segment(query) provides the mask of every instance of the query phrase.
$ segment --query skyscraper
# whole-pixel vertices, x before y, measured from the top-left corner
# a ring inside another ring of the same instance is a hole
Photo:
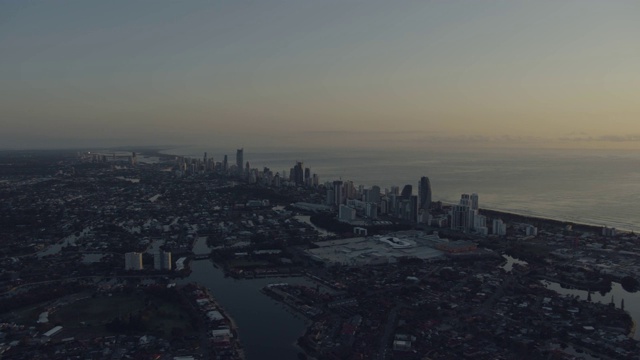
[[[410,184],[404,186],[401,193],[401,197],[405,198],[409,198],[412,194],[412,185],[408,185]]]
[[[343,203],[343,182],[341,181],[334,181],[333,183],[334,201],[334,205],[338,206]]]
[[[469,194],[462,194],[461,197],[460,202],[459,204],[464,206],[471,207],[471,198]]]
[[[472,210],[478,210],[479,208],[479,197],[477,193],[473,193],[471,196],[471,206]]]
[[[368,191],[368,195],[366,201],[378,204],[380,201],[380,187],[375,185]]]
[[[419,208],[427,211],[430,209],[432,198],[432,193],[431,188],[430,181],[428,177],[421,177],[419,184]]]
[[[472,226],[470,218],[470,212],[472,211],[468,205],[462,204],[462,200],[460,205],[453,205],[450,214],[451,218],[450,227],[453,230],[464,231],[468,231]]]
[[[296,185],[303,185],[304,183],[304,172],[303,163],[301,162],[296,162],[296,164],[293,169],[293,175],[292,179]]]
[[[222,169],[225,174],[228,170],[228,159],[227,155],[224,155],[224,161],[223,159]]]
[[[244,165],[243,158],[243,148],[239,149],[237,149],[236,156],[236,163],[237,169],[238,174],[242,174],[243,170],[243,163]]]

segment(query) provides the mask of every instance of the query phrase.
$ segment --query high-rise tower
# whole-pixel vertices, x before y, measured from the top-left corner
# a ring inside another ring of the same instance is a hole
[[[244,165],[243,158],[243,148],[239,149],[237,149],[236,156],[236,165],[238,174],[242,174],[244,168],[243,165]]]
[[[334,205],[338,206],[343,203],[343,182],[341,181],[334,181],[333,184],[334,204]]]
[[[296,162],[296,164],[293,169],[293,180],[296,185],[303,185],[304,183],[304,172],[303,163],[301,162]]]
[[[471,206],[472,210],[478,210],[479,208],[479,197],[477,193],[473,193],[471,196]]]
[[[430,181],[428,177],[421,177],[419,184],[419,209],[429,210],[431,205],[432,199],[432,193],[431,188]]]
[[[409,198],[412,194],[412,185],[408,185],[410,184],[404,186],[401,192],[401,197],[405,198]]]

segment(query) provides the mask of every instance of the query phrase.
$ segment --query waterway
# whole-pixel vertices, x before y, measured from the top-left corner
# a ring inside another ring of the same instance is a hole
[[[179,281],[181,283],[195,282],[208,288],[225,311],[234,321],[237,326],[241,344],[244,348],[247,360],[268,359],[297,359],[297,354],[303,351],[296,344],[297,339],[304,334],[308,321],[283,304],[275,301],[259,291],[268,284],[273,283],[307,284],[313,285],[310,281],[303,277],[289,278],[245,279],[239,280],[224,276],[222,270],[213,266],[211,260],[200,260],[189,263],[192,271],[188,277]]]
[[[310,220],[310,216],[306,215],[296,215],[292,217],[300,222],[306,223],[312,227],[319,233],[321,237],[327,237],[336,235],[335,233],[331,232],[319,227],[315,226]],[[278,206],[271,207],[273,208],[271,209],[277,212],[285,211],[285,206],[278,205]]]
[[[506,271],[507,272],[511,272],[515,264],[522,265],[527,265],[529,264],[525,261],[506,255],[502,255],[502,257],[506,259],[506,263],[500,267]]]
[[[640,325],[640,292],[636,292],[632,293],[625,290],[620,283],[613,282],[611,291],[606,293],[596,292],[591,292],[591,302],[598,303],[609,304],[613,298],[616,307],[620,307],[623,299],[625,311],[631,316],[635,323]],[[562,295],[576,296],[581,300],[588,301],[588,291],[576,289],[563,288],[559,283],[543,280],[541,282],[546,288],[554,291]],[[507,262],[501,266],[505,271],[510,272],[512,271],[514,264],[527,265],[527,262],[507,255],[503,255]],[[636,330],[634,338],[640,341],[640,331]]]
[[[623,299],[625,311],[631,316],[636,324],[640,324],[640,292],[629,293],[619,283],[613,282],[612,285],[612,290],[606,293],[594,292],[591,293],[591,302],[596,303],[610,304],[613,295],[615,306],[619,308]],[[577,296],[579,299],[587,301],[588,299],[588,292],[584,290],[572,289],[563,288],[559,283],[543,280],[540,282],[547,288],[555,291],[560,294],[565,295]],[[634,337],[636,340],[640,340],[640,331],[636,330]]]
[[[297,215],[293,217],[293,218],[301,222],[303,222],[311,226],[319,233],[321,237],[327,237],[337,235],[334,233],[318,227],[313,224],[310,220],[310,216],[304,215]]]
[[[196,282],[207,287],[218,302],[237,325],[241,343],[244,348],[247,359],[297,359],[297,354],[302,351],[296,344],[297,339],[303,334],[308,323],[303,317],[281,303],[274,300],[260,292],[263,287],[271,283],[282,283],[316,285],[309,280],[301,277],[282,278],[248,279],[239,280],[224,276],[223,270],[213,266],[211,260],[199,260],[190,262],[191,271],[190,276],[180,281],[181,283]],[[197,238],[193,246],[193,251],[196,255],[209,253],[211,249],[207,244],[205,235]]]
[[[202,236],[197,238],[193,246],[192,250],[195,256],[196,255],[203,255],[208,254],[211,252],[211,248],[207,246],[207,238],[206,236]]]
[[[76,241],[87,234],[92,228],[87,227],[76,236],[76,234],[72,234],[64,238],[58,243],[52,245],[37,253],[37,256],[40,257],[56,254],[60,252],[62,248],[71,245],[75,245]]]

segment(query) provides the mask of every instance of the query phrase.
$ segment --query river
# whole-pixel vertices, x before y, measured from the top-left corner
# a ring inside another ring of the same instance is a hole
[[[274,300],[259,291],[269,283],[283,283],[316,285],[304,277],[249,279],[238,280],[230,277],[225,277],[222,270],[214,266],[210,260],[200,260],[189,263],[192,271],[188,277],[178,281],[182,283],[196,282],[208,288],[227,314],[233,319],[237,326],[241,344],[244,348],[247,360],[262,359],[297,359],[297,354],[303,351],[296,345],[297,339],[304,334],[308,321],[285,305]],[[194,245],[194,253],[208,253],[206,243],[206,237],[199,237]]]
[[[612,296],[616,307],[620,307],[624,298],[624,309],[632,318],[636,324],[640,324],[640,292],[636,292],[632,293],[625,290],[620,283],[613,282],[611,291],[603,294],[599,292],[591,292],[591,302],[607,304],[611,302]],[[580,300],[588,301],[588,291],[575,289],[564,288],[558,283],[545,280],[540,281],[546,288],[554,291],[562,295],[578,296]],[[514,264],[527,265],[527,262],[507,255],[502,256],[508,261],[501,267],[509,273],[512,269]],[[634,338],[640,341],[640,331],[635,331]]]
[[[57,254],[61,251],[63,247],[70,246],[74,246],[77,240],[84,236],[88,234],[91,229],[92,228],[88,227],[79,232],[77,236],[75,233],[68,236],[64,238],[58,243],[51,245],[37,253],[37,256],[41,258],[41,257],[49,255]]]
[[[522,265],[527,265],[529,264],[525,261],[512,257],[508,255],[502,255],[502,257],[506,259],[506,263],[500,267],[503,269],[507,272],[511,272],[515,264]]]
[[[622,300],[624,300],[624,309],[632,318],[636,324],[640,324],[640,292],[631,293],[625,290],[619,283],[613,282],[612,285],[612,290],[604,294],[597,292],[591,292],[591,302],[607,304],[611,302],[612,296],[615,304],[619,309]],[[584,290],[572,289],[563,288],[559,283],[543,280],[540,282],[548,289],[555,290],[558,294],[577,296],[582,300],[588,300],[588,292]],[[636,331],[633,338],[640,341],[640,331]]]
[[[624,302],[624,309],[632,318],[636,324],[640,324],[640,292],[636,292],[632,293],[625,290],[620,283],[613,282],[611,291],[603,294],[599,292],[591,292],[591,302],[607,304],[611,302],[612,296],[616,307],[620,307],[622,299]],[[545,280],[540,281],[546,288],[554,291],[562,295],[578,296],[580,300],[588,301],[588,291],[575,289],[564,288],[558,283]],[[507,255],[503,255],[507,262],[501,266],[505,271],[510,272],[514,264],[527,265],[527,262]],[[640,341],[640,331],[635,331],[634,338]]]
[[[311,226],[319,233],[321,237],[325,237],[334,236],[337,235],[334,233],[318,227],[313,224],[310,220],[310,216],[306,215],[295,215],[297,216],[293,216],[293,218],[299,221],[307,224]]]

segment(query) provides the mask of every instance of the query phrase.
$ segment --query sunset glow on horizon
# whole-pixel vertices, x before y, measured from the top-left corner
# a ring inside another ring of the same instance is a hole
[[[469,142],[470,146],[525,146],[555,148],[640,148],[640,20],[640,3],[633,1],[537,1],[533,2],[457,1],[329,1],[307,2],[277,0],[264,2],[204,1],[105,2],[101,1],[9,2],[0,3],[0,88],[1,148],[22,148],[178,144],[202,144],[310,147],[349,145],[356,146],[421,146],[427,143]]]

